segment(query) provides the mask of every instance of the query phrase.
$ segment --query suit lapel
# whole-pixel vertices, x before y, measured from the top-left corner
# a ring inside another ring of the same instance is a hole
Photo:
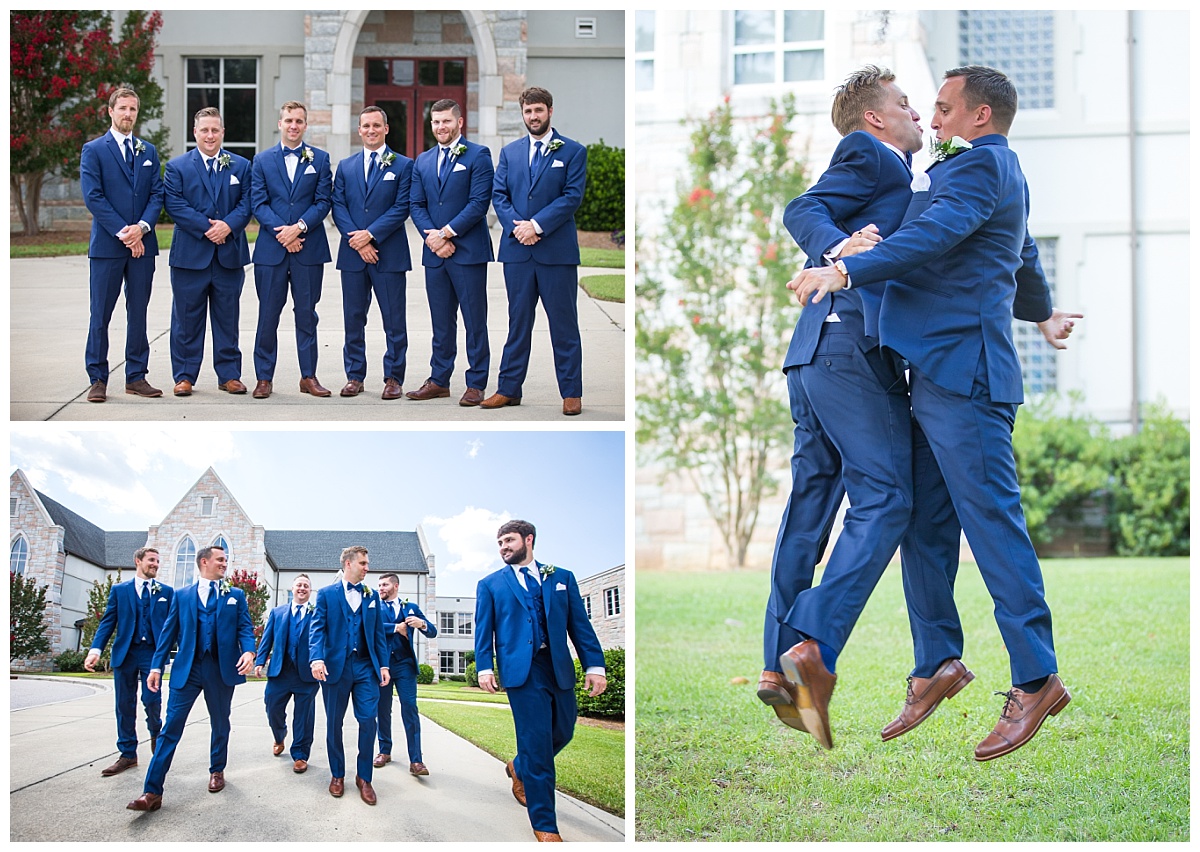
[[[437,171],[438,151],[436,147],[426,154],[426,161],[423,167],[427,175],[426,185],[432,187],[434,192],[439,200],[442,200],[443,190],[437,176]]]
[[[517,579],[514,571],[508,566],[503,570],[504,582],[514,596],[517,602],[523,610],[527,609],[525,592]]]
[[[286,189],[286,196],[290,198],[293,185],[289,180],[285,160],[281,146],[277,145],[273,151],[273,157],[280,176],[281,185]],[[296,168],[299,169],[299,163]]]
[[[127,179],[133,183],[133,175],[136,174],[136,168],[131,172],[123,151],[121,147],[112,136],[111,132],[106,132],[106,147],[110,150],[118,165],[125,175]],[[136,165],[136,153],[134,159]]]
[[[551,611],[554,598],[551,580],[552,575],[543,575],[540,573],[541,563],[536,563],[539,570],[539,575],[541,579],[541,590],[544,610],[547,620],[547,627],[549,624]],[[549,643],[548,637],[546,642]]]

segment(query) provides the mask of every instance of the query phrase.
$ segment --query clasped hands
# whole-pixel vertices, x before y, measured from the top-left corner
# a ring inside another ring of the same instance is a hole
[[[302,250],[303,246],[303,233],[297,223],[292,225],[278,226],[274,229],[276,233],[276,238],[281,245],[290,253],[296,253]]]
[[[537,243],[541,238],[531,220],[513,220],[514,224],[513,234],[522,245],[531,246]]]
[[[125,226],[117,235],[118,239],[131,251],[132,257],[139,258],[143,256],[145,252],[145,247],[143,241],[144,234],[139,224],[136,223]]]
[[[426,245],[440,258],[444,259],[448,258],[456,251],[456,247],[450,240],[441,236],[441,229],[425,229],[426,236],[425,241]]]

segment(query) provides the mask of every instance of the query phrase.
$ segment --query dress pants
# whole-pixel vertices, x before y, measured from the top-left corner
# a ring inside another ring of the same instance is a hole
[[[256,379],[273,382],[278,352],[278,331],[279,321],[290,289],[292,294],[299,365],[302,377],[315,376],[317,364],[317,332],[318,318],[316,308],[321,296],[324,268],[323,264],[307,265],[296,260],[296,254],[289,253],[281,263],[274,265],[255,264],[254,271],[259,310],[254,353]]]
[[[213,362],[219,385],[241,377],[242,359],[238,341],[238,327],[241,295],[245,277],[244,267],[228,269],[221,265],[214,254],[212,262],[206,270],[198,270],[170,267],[173,293],[170,342],[173,377],[176,382],[183,380],[196,384],[201,370],[204,352],[206,313],[211,317]]]
[[[558,833],[555,804],[555,773],[554,758],[572,739],[577,713],[575,689],[560,690],[555,679],[550,651],[547,647],[535,654],[528,678],[520,687],[508,687],[506,691],[513,715],[518,752],[514,760],[514,768],[525,789],[529,820],[533,830]]]
[[[86,368],[90,382],[101,381],[107,383],[109,378],[109,326],[123,282],[125,286],[127,324],[125,354],[127,384],[144,378],[148,370],[149,346],[147,334],[147,311],[151,293],[155,264],[155,256],[144,255],[139,258],[90,258],[90,320],[85,352]]]
[[[345,343],[343,351],[346,379],[364,381],[367,371],[365,331],[373,291],[378,300],[386,342],[386,348],[383,359],[383,379],[394,378],[403,385],[408,342],[406,328],[406,276],[404,272],[380,272],[374,264],[367,264],[362,271],[341,270],[343,298]]]
[[[118,736],[116,745],[122,757],[136,759],[138,742],[136,727],[136,710],[139,681],[141,688],[141,698],[150,735],[155,738],[162,729],[162,694],[150,691],[146,685],[146,679],[151,669],[154,646],[148,643],[133,643],[127,651],[121,666],[113,668]]]
[[[275,742],[284,742],[287,734],[286,707],[289,700],[293,700],[293,732],[290,753],[294,760],[308,760],[314,738],[315,702],[319,686],[319,682],[308,682],[301,679],[293,659],[285,656],[279,675],[268,679],[265,689],[264,698],[268,720]]]
[[[417,707],[417,664],[411,657],[392,655],[390,668],[391,680],[388,686],[380,688],[378,715],[378,736],[380,753],[392,754],[392,692],[394,688],[400,702],[402,723],[404,727],[409,763],[423,762],[421,746],[420,719]]]
[[[487,330],[486,264],[461,265],[445,262],[441,266],[424,268],[427,296],[430,308],[433,340],[430,379],[439,386],[449,387],[457,354],[457,316],[461,309],[469,367],[464,377],[466,387],[486,390],[490,366],[490,352]]]
[[[559,391],[562,398],[582,397],[582,368],[581,341],[578,323],[578,267],[574,265],[548,265],[531,261],[504,263],[504,274],[509,305],[509,329],[499,373],[497,392],[508,397],[521,397],[523,383],[527,375],[537,301],[541,300],[547,316]]]
[[[195,659],[186,683],[169,687],[166,722],[159,737],[157,747],[147,771],[144,792],[162,795],[165,780],[192,707],[199,695],[203,692],[210,718],[211,732],[209,773],[224,771],[226,765],[230,725],[230,716],[234,687],[226,684],[221,678],[219,662],[214,649],[213,654],[205,654]]]
[[[342,734],[343,722],[348,703],[353,695],[354,716],[358,723],[358,742],[357,775],[364,781],[371,781],[373,769],[373,749],[376,731],[376,721],[380,691],[378,675],[369,656],[352,655],[346,661],[341,677],[337,682],[324,681],[322,691],[327,721],[327,749],[332,777],[344,778],[346,774],[346,762]]]

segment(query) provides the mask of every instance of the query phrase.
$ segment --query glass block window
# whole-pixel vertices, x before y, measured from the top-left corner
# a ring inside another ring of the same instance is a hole
[[[1002,10],[994,11],[977,10],[959,12],[959,42],[961,63],[987,65],[1001,70],[1012,79],[1017,88],[1020,109],[1048,109],[1054,107],[1054,13],[1049,11]]]
[[[248,159],[253,158],[258,148],[258,59],[253,57],[195,58],[185,59],[185,121],[187,150],[196,147],[193,129],[195,112],[204,107],[215,107],[221,112],[225,127],[225,136],[223,147]]]
[[[178,546],[176,554],[174,577],[174,588],[181,588],[195,582],[195,572],[196,546],[191,537],[185,537]]]
[[[735,85],[773,84],[824,80],[824,12],[817,10],[740,10],[734,12],[733,76]]]
[[[612,587],[604,590],[605,610],[606,617],[610,617],[621,614],[621,605],[619,587]]]
[[[28,554],[28,545],[24,536],[18,536],[13,542],[10,548],[10,572],[18,576],[24,575],[27,568]]]
[[[1057,352],[1045,339],[1035,324],[1013,319],[1013,338],[1021,364],[1024,387],[1029,394],[1041,394],[1057,392]],[[1037,243],[1041,263],[1050,289],[1051,301],[1055,303],[1056,263],[1057,239],[1038,239]]]
[[[651,91],[654,87],[655,11],[635,11],[635,46],[634,51],[635,91]]]

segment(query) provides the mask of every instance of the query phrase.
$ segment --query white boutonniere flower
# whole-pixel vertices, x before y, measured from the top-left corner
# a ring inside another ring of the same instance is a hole
[[[217,159],[217,164],[218,172],[227,168],[231,165],[231,157],[228,153],[222,152]]]
[[[555,572],[556,566],[549,564],[542,565],[539,565],[539,573],[544,578],[549,576]]]
[[[218,586],[218,590],[219,594],[224,595],[229,594],[232,588],[230,583],[226,580],[222,579]]]
[[[301,162],[306,163],[312,163],[314,159],[314,155],[312,149],[306,146],[303,151],[300,158]]]
[[[970,142],[958,136],[954,136],[949,141],[938,142],[935,140],[931,140],[930,149],[930,153],[934,162],[940,162],[966,150],[970,150],[973,146]]]
[[[155,580],[152,580],[150,586],[150,592],[151,596],[157,596],[161,589],[161,585]]]
[[[367,586],[363,584],[362,596],[363,600],[370,598],[372,594],[372,590]]]
[[[310,614],[314,612],[316,608],[315,603],[309,601],[305,607],[306,611]]]
[[[456,159],[462,155],[467,151],[467,145],[460,143],[452,147],[450,151],[451,157]]]
[[[555,138],[546,145],[545,149],[547,153],[556,151],[563,146],[563,142],[561,139]]]
[[[391,165],[395,160],[396,156],[394,152],[388,151],[380,157],[379,164],[380,170],[385,169]]]
[[[134,147],[134,152],[139,155],[145,152],[146,148],[145,143],[140,139],[136,139]]]

